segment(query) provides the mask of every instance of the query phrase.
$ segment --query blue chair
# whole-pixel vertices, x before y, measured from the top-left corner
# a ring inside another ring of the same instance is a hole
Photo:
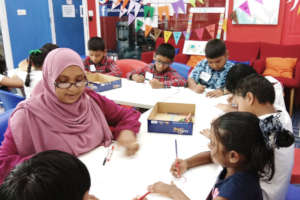
[[[15,108],[16,106],[19,102],[24,100],[25,98],[20,96],[13,93],[2,90],[0,90],[0,100],[3,104],[3,106],[5,110],[6,111],[10,109]]]
[[[171,68],[172,68],[178,72],[179,74],[187,80],[188,77],[188,73],[190,69],[190,67],[184,64],[176,62],[174,62],[171,64]]]
[[[298,186],[292,185],[294,184],[289,184],[287,194],[285,200],[299,200],[300,198],[300,185]]]
[[[11,109],[1,114],[0,115],[0,146],[4,138],[4,134],[7,128],[8,124],[8,120],[11,114],[14,110],[14,109],[15,108]]]

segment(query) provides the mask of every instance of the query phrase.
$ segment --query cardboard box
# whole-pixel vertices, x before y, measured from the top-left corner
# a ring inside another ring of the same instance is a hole
[[[148,118],[148,132],[169,133],[169,134],[192,135],[193,131],[194,118],[195,114],[195,104],[170,103],[164,102],[158,102],[154,107]]]
[[[88,86],[89,87],[92,89],[97,92],[101,92],[121,87],[121,78],[116,77],[103,74],[99,73],[93,73],[87,72]]]

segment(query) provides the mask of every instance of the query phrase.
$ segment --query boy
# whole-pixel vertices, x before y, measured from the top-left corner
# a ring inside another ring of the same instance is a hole
[[[175,54],[175,50],[173,46],[169,44],[161,44],[157,49],[154,56],[155,63],[148,66],[139,70],[133,71],[127,74],[127,77],[131,80],[133,80],[139,83],[144,83],[145,79],[149,79],[149,83],[150,83],[152,88],[168,88],[171,86],[186,86],[186,80],[181,76],[173,69],[170,66],[173,61]]]
[[[275,97],[274,87],[269,81],[262,76],[257,74],[251,74],[238,83],[234,93],[233,101],[237,106],[238,111],[250,112],[256,115],[265,123],[268,117],[273,116],[274,118],[278,118],[283,128],[291,132],[287,134],[284,140],[279,140],[286,145],[275,149],[274,148],[275,162],[275,173],[273,179],[269,182],[260,179],[260,183],[263,193],[263,200],[284,200],[289,182],[293,166],[294,152],[294,147],[293,143],[294,139],[292,133],[292,123],[290,117],[286,111],[277,112],[273,105]],[[180,163],[181,169],[181,174],[188,169],[213,162],[210,155],[210,152],[203,152],[184,160],[176,160]],[[176,177],[177,175],[177,168],[173,162],[171,170]],[[270,140],[274,139],[271,134]],[[271,127],[275,127],[272,124]]]
[[[228,99],[228,104],[219,104],[216,106],[225,112],[234,111],[238,110],[237,109],[236,107],[232,106],[232,95],[237,86],[238,82],[246,77],[251,74],[257,74],[257,73],[254,68],[246,64],[237,63],[229,71],[226,78],[225,87],[228,93],[232,93]],[[272,77],[270,76],[266,76],[265,78],[272,83],[273,86],[275,91],[275,100],[274,104],[275,108],[279,109],[280,110],[286,110],[285,104],[283,96],[283,88],[280,82]]]
[[[233,65],[234,64],[228,61],[227,60],[228,55],[225,44],[222,40],[218,39],[214,39],[207,42],[205,49],[205,53],[206,59],[200,62],[192,71],[188,79],[188,87],[197,93],[203,93],[206,88],[211,89],[215,89],[212,91],[207,93],[207,97],[218,97],[224,95],[224,89],[226,77],[228,72]]]
[[[89,55],[85,60],[84,63],[86,71],[92,72],[96,72],[114,76],[121,77],[122,74],[119,68],[114,61],[114,60],[109,59],[106,55],[104,40],[102,38],[98,37],[93,37],[88,41],[88,45]]]
[[[55,150],[50,150],[39,153],[16,167],[6,178],[0,189],[0,199],[11,200],[53,200],[58,199],[71,200],[98,200],[95,197],[88,194],[90,188],[91,182],[89,173],[85,165],[77,158],[67,153]]]

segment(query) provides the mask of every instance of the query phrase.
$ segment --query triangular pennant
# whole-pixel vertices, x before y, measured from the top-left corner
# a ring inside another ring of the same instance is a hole
[[[258,2],[262,4],[263,4],[263,0],[255,0]]]
[[[120,18],[125,14],[127,13],[127,9],[125,7],[124,9],[120,9],[120,11],[119,18]]]
[[[251,15],[249,7],[248,2],[249,1],[245,1],[244,3],[239,6],[239,8],[249,15],[250,17]]]
[[[136,2],[135,5],[135,16],[136,18],[141,7],[141,4],[140,4]]]
[[[149,34],[152,28],[153,27],[149,25],[145,25],[145,36],[146,38]]]
[[[129,0],[123,0],[123,3],[121,9],[124,9],[127,5]]]
[[[114,0],[112,5],[111,10],[115,9],[116,7],[120,5],[121,1],[122,0]]]
[[[135,2],[136,4],[135,0],[131,0],[128,7],[128,15],[130,13],[135,6]]]
[[[202,0],[197,0],[202,4],[204,4],[204,1]]]
[[[164,31],[164,42],[167,43],[169,39],[172,34],[172,32],[170,31]]]
[[[166,6],[159,6],[158,9],[158,15],[160,20],[162,21],[162,17],[164,13],[165,14],[168,21],[169,19],[169,6],[168,5]]]
[[[296,7],[299,1],[300,0],[294,0],[294,3],[291,9],[289,10],[292,11],[296,8]]]
[[[173,32],[173,36],[175,41],[176,46],[177,45],[181,36],[182,32]]]
[[[163,30],[157,29],[159,28],[154,28],[154,38],[155,42],[160,35],[162,31]]]
[[[187,40],[187,31],[183,31],[182,33],[183,33],[185,39]]]
[[[143,25],[143,21],[137,19],[136,24],[136,29],[135,30],[136,32],[140,30]]]
[[[202,41],[204,30],[204,28],[199,28],[195,30],[196,34],[200,41],[201,39]]]
[[[144,6],[144,17],[148,17],[149,16],[152,18],[154,14],[154,7],[149,6],[145,5],[147,6]]]
[[[184,13],[186,13],[184,5],[184,1],[182,0],[178,0],[177,2],[171,3],[174,11],[176,14],[176,18],[177,16],[179,11],[179,7],[183,12]]]
[[[196,0],[190,0],[190,4],[194,7],[196,6]]]
[[[224,31],[225,33],[227,30],[227,19],[225,18],[223,23],[222,28]]]
[[[206,28],[212,39],[213,37],[214,39],[215,29],[215,24],[212,24],[206,27]]]
[[[130,13],[128,15],[128,25],[129,25],[134,21],[135,17],[135,16]]]
[[[297,15],[300,15],[300,4],[297,11]]]

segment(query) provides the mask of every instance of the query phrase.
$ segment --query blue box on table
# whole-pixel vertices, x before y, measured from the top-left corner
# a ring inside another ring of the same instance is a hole
[[[93,73],[87,72],[88,86],[90,88],[97,92],[101,92],[121,87],[121,78],[116,77],[103,74],[99,73]]]
[[[193,131],[194,118],[195,114],[195,104],[172,103],[164,102],[158,102],[153,108],[148,118],[148,132],[166,133],[171,134],[188,135],[192,135]]]

